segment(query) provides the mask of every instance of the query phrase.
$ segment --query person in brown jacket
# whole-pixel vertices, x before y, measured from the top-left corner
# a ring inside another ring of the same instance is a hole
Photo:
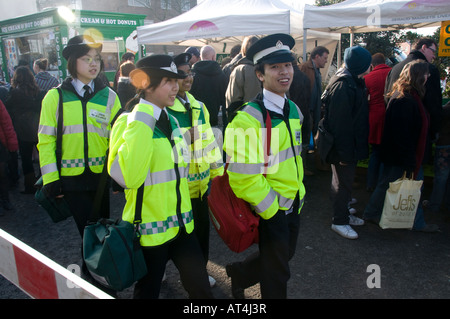
[[[242,58],[237,63],[230,75],[230,76],[225,96],[226,102],[227,112],[230,112],[229,108],[232,103],[236,102],[241,105],[246,102],[253,100],[258,93],[262,92],[262,87],[260,82],[256,76],[253,62],[246,57],[247,51],[259,38],[255,36],[245,38],[242,44],[241,51]]]
[[[318,120],[319,121],[321,117],[321,106],[322,84],[322,80],[321,76],[320,69],[325,67],[325,66],[328,61],[329,50],[323,46],[319,46],[314,48],[311,52],[309,60],[305,62],[300,65],[300,70],[307,75],[310,80],[311,86],[311,91],[310,110],[313,124],[312,129],[313,137],[317,131]]]
[[[321,111],[322,101],[321,103],[322,87],[322,81],[320,69],[325,67],[328,61],[329,50],[322,46],[317,46],[311,51],[310,58],[299,66],[301,71],[306,74],[310,81],[311,92],[309,110],[310,110],[309,119],[312,137],[314,138],[317,132],[318,127],[318,123],[322,116]],[[328,170],[322,164],[316,152],[315,156],[316,162],[317,169]],[[311,171],[307,170],[306,174],[310,175],[314,174]],[[309,115],[304,113],[305,118]]]

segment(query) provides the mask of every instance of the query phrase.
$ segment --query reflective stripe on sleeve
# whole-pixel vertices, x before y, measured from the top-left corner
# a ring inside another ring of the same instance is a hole
[[[145,124],[151,128],[153,132],[156,123],[156,119],[148,113],[142,112],[136,111],[138,112],[133,112],[128,115],[127,120],[127,122],[128,126],[131,122],[135,121],[139,121]]]
[[[110,176],[123,188],[127,188],[124,178],[119,162],[119,157],[115,157],[115,158],[112,164],[111,165],[110,172]]]
[[[255,211],[260,214],[270,208],[270,207],[273,203],[275,200],[277,196],[277,193],[273,190],[271,189],[265,198],[259,203],[255,206]]]
[[[50,173],[56,172],[58,171],[56,163],[52,163],[45,165],[40,168],[41,170],[42,175],[44,175]]]
[[[47,135],[56,136],[56,127],[43,125],[39,125],[39,129],[38,132],[39,134],[43,134]]]
[[[250,164],[242,163],[230,162],[228,167],[228,171],[241,174],[247,174],[251,175],[256,174],[261,174],[263,171],[263,165],[262,163]]]
[[[171,169],[162,171],[154,172],[149,172],[145,181],[145,186],[147,186],[159,184],[168,182],[176,180],[177,177],[174,169]],[[181,176],[185,176],[187,168],[185,167],[178,167],[179,172]]]

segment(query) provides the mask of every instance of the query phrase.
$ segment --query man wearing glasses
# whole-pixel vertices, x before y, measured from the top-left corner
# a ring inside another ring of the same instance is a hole
[[[426,83],[426,93],[424,99],[424,104],[430,115],[430,140],[431,142],[435,141],[441,125],[442,111],[442,93],[440,85],[440,76],[439,71],[436,66],[432,63],[435,58],[437,47],[436,42],[430,38],[421,38],[410,53],[405,60],[394,66],[388,75],[385,88],[385,93],[389,92],[393,84],[398,78],[404,66],[408,63],[414,60],[421,59],[429,63],[429,67],[430,75]],[[426,155],[430,155],[431,147],[431,143],[429,143]],[[426,156],[424,162],[428,161]]]

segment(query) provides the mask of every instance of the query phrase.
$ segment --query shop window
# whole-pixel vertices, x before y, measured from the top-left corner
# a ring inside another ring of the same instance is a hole
[[[118,43],[115,41],[104,41],[102,50],[101,54],[104,65],[104,72],[116,72],[117,69],[119,64],[119,56]]]
[[[7,71],[10,78],[12,78],[15,68],[20,65],[27,65],[32,69],[34,61],[40,58],[47,58],[49,61],[49,66],[47,71],[57,78],[59,79],[61,75],[59,71],[59,66],[61,62],[58,58],[57,50],[58,46],[57,37],[53,31],[48,31],[46,32],[42,32],[38,34],[32,34],[18,37],[4,38],[3,41],[3,46],[6,59]]]

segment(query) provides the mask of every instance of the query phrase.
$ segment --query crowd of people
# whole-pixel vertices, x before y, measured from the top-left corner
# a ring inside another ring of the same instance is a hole
[[[286,298],[288,280],[290,276],[289,261],[295,253],[299,229],[299,217],[307,190],[303,183],[303,175],[314,175],[316,169],[330,171],[330,196],[333,208],[331,229],[344,238],[355,239],[359,237],[353,227],[380,221],[385,193],[390,183],[406,173],[416,179],[423,179],[423,166],[434,158],[434,183],[431,198],[418,205],[413,231],[436,232],[439,226],[425,223],[423,210],[438,211],[443,207],[450,213],[449,128],[449,104],[443,107],[439,73],[433,63],[437,44],[429,38],[420,39],[406,60],[391,68],[383,54],[370,52],[358,45],[345,49],[344,63],[323,89],[322,71],[328,63],[329,51],[320,46],[313,49],[308,60],[300,64],[292,50],[295,40],[285,33],[260,37],[250,36],[233,49],[233,55],[223,66],[217,62],[214,47],[207,45],[201,48],[190,47],[176,56],[155,54],[137,60],[133,53],[124,54],[111,87],[102,76],[101,44],[86,36],[72,37],[62,52],[70,74],[61,84],[46,71],[48,60],[35,60],[33,71],[24,65],[16,68],[10,88],[0,87],[0,141],[0,215],[13,209],[8,196],[9,187],[16,185],[22,171],[24,183],[23,194],[33,194],[35,180],[42,175],[44,194],[50,198],[64,198],[70,208],[81,237],[93,211],[101,175],[105,165],[112,180],[113,190],[124,192],[126,201],[121,219],[133,222],[136,205],[142,205],[142,219],[139,226],[140,238],[148,273],[135,284],[134,298],[158,298],[168,259],[172,260],[180,273],[181,282],[191,298],[211,298],[215,280],[207,274],[210,228],[207,198],[212,179],[224,173],[224,161],[228,163],[229,183],[236,195],[246,201],[260,217],[258,251],[243,261],[232,262],[226,266],[234,298],[244,298],[244,289],[260,282],[262,298]],[[358,161],[368,159],[367,190],[373,193],[361,217],[356,217],[352,189]],[[325,160],[315,155],[316,167],[307,167],[305,158],[308,153],[318,154],[315,141],[321,122],[335,140]],[[109,191],[102,194],[99,217],[109,217]],[[54,151],[59,142],[62,149],[59,161]],[[34,171],[33,160],[39,158],[40,172]],[[63,136],[58,140],[58,126],[62,120]],[[83,264],[84,277],[95,282]],[[268,130],[277,133],[265,144]],[[264,156],[268,146],[269,156]]]

